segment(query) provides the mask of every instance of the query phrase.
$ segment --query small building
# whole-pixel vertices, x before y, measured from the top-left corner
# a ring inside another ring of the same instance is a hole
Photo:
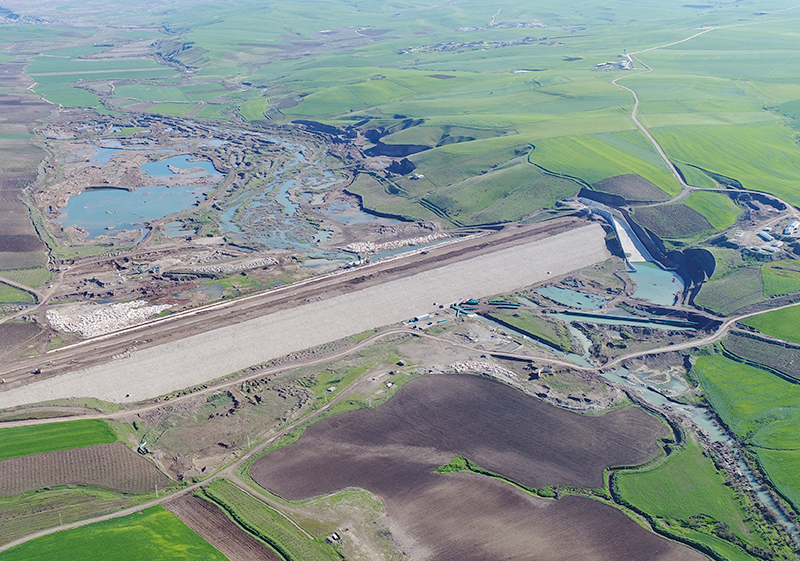
[[[787,225],[784,230],[783,233],[784,236],[790,236],[794,234],[794,232],[799,225],[800,227],[800,222],[796,221],[794,221]]]
[[[774,241],[774,237],[764,231],[762,231],[757,233],[757,237],[758,237],[765,242],[772,242]]]

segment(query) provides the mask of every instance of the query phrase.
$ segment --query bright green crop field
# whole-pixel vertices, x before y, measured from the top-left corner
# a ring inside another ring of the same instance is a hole
[[[800,450],[772,450],[759,448],[756,452],[762,467],[769,475],[771,480],[777,485],[779,491],[794,505],[800,504]]]
[[[224,561],[226,557],[206,542],[174,515],[159,505],[131,515],[52,534],[30,541],[0,554],[0,561],[15,561],[88,560],[140,561],[145,559],[169,561],[192,560]]]
[[[800,463],[793,463],[800,460],[800,387],[760,368],[744,365],[719,355],[698,357],[695,369],[703,389],[718,415],[728,427],[763,459],[763,466],[774,485],[797,506],[800,498],[800,479],[797,475],[800,471]]]
[[[0,303],[7,303],[11,302],[15,303],[19,302],[28,303],[33,303],[34,299],[33,295],[27,292],[4,283],[0,282]]]
[[[194,103],[164,102],[151,107],[148,111],[150,113],[175,116],[183,116],[196,106]]]
[[[548,0],[535,6],[501,0],[489,10],[477,0],[442,6],[430,0],[416,0],[402,9],[382,0],[365,7],[334,0],[268,6],[256,0],[176,6],[168,12],[137,11],[120,1],[87,0],[81,7],[62,5],[56,15],[103,23],[124,21],[134,30],[119,33],[120,38],[155,37],[152,28],[170,27],[170,35],[158,38],[159,49],[170,52],[170,67],[143,53],[127,58],[104,58],[104,47],[86,44],[91,32],[59,34],[43,26],[9,30],[9,40],[39,42],[27,70],[38,81],[35,91],[66,107],[102,107],[96,94],[73,87],[79,81],[114,84],[113,97],[159,103],[148,112],[181,117],[196,109],[200,119],[259,121],[267,117],[280,124],[299,118],[387,129],[387,144],[424,144],[453,155],[482,157],[523,146],[534,146],[528,161],[547,170],[591,184],[612,176],[637,173],[673,196],[680,188],[653,145],[632,121],[633,95],[612,83],[616,78],[639,94],[639,116],[692,185],[714,188],[715,182],[702,169],[733,178],[748,188],[774,193],[797,205],[800,150],[795,141],[800,103],[800,59],[796,58],[796,33],[789,0],[781,0],[756,17],[753,6],[730,4],[714,7],[712,23],[707,10],[689,5],[656,4],[628,9],[581,2],[568,5]],[[431,219],[431,191],[446,198],[432,203],[447,217],[452,200],[460,225],[513,220],[525,214],[513,210],[518,207],[552,206],[565,190],[528,186],[534,197],[494,185],[508,182],[507,174],[437,192],[484,172],[462,168],[453,179],[443,183],[437,158],[418,155],[413,160],[436,187],[411,186],[400,180],[408,200],[389,203],[382,197],[364,197],[368,207],[400,207],[405,217]],[[694,193],[686,203],[719,230],[730,226],[740,211],[718,195]],[[635,70],[597,70],[597,64],[622,60],[623,53],[635,53]],[[197,108],[193,102],[214,100],[222,95],[229,101]]]
[[[730,198],[721,193],[701,191],[694,191],[685,202],[686,206],[690,207],[704,216],[715,229],[720,230],[725,229],[733,225],[736,220],[742,213],[742,209],[737,206]]]
[[[107,423],[101,420],[79,420],[65,422],[51,423],[21,427],[0,428],[0,460],[17,457],[82,447],[113,442],[117,441],[117,436]]]
[[[639,472],[618,472],[615,477],[618,488],[626,500],[636,507],[656,517],[674,521],[686,521],[694,515],[704,515],[726,524],[732,532],[745,541],[761,547],[766,546],[746,523],[750,515],[744,511],[730,487],[724,486],[725,478],[718,472],[709,458],[703,455],[702,449],[696,442],[689,440],[685,448],[674,453],[663,462],[651,469]],[[738,557],[750,559],[742,550]]]
[[[255,120],[264,119],[264,113],[269,106],[269,98],[263,97],[247,101],[241,104],[239,111],[243,118],[248,121]]]
[[[748,318],[741,322],[746,325],[750,326],[767,335],[788,341],[800,343],[800,305],[762,314]]]
[[[781,261],[764,264],[761,269],[764,286],[764,294],[767,296],[773,296],[785,294],[800,290],[800,261],[794,260],[781,260]]]

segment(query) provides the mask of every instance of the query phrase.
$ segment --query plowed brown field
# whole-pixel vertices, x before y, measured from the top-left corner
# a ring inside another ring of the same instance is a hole
[[[183,496],[165,504],[165,507],[176,515],[188,526],[232,561],[283,561],[281,557],[252,536],[240,528],[232,521],[216,506],[200,498],[189,496]]]
[[[46,487],[54,487],[62,485],[82,485],[104,488],[125,493],[143,493],[154,489],[155,485],[163,487],[172,482],[156,468],[150,461],[138,455],[122,443],[118,442],[16,458],[0,461],[0,497],[14,496]]]
[[[407,384],[390,402],[376,409],[344,413],[312,425],[298,442],[263,457],[249,471],[259,484],[284,498],[299,499],[331,492],[350,486],[366,488],[384,499],[392,530],[401,547],[415,559],[472,559],[609,560],[706,559],[700,554],[650,533],[613,508],[585,498],[569,497],[554,501],[535,498],[503,482],[468,473],[435,475],[434,470],[459,453],[485,468],[535,488],[558,483],[592,488],[601,486],[604,466],[640,463],[656,453],[656,438],[667,433],[665,427],[656,419],[633,407],[596,417],[582,416],[550,406],[495,381],[470,376],[428,375]]]

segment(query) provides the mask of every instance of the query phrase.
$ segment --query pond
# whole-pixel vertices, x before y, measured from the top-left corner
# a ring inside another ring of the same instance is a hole
[[[621,319],[618,317],[597,317],[600,315],[582,316],[579,314],[569,314],[555,313],[550,316],[566,322],[570,322],[577,321],[585,323],[593,323],[607,325],[644,326],[651,328],[666,330],[682,330],[691,329],[688,327],[664,325],[652,322],[648,318],[644,317],[639,318],[631,316],[631,320]]]
[[[184,174],[179,174],[184,177],[204,177],[210,175],[217,176],[221,179],[221,174],[214,168],[213,164],[207,161],[189,161],[195,156],[189,155],[182,155],[178,156],[174,156],[158,162],[152,162],[146,163],[141,166],[142,172],[152,177],[172,177],[178,175],[171,170],[169,166],[180,169],[202,168],[203,171],[199,172]]]
[[[111,188],[102,188],[90,189],[70,198],[67,205],[61,209],[60,217],[55,220],[65,226],[76,225],[84,229],[93,237],[119,230],[140,230],[144,228],[143,222],[162,218],[171,214],[182,212],[204,198],[205,187],[183,186],[169,188],[165,186],[142,187],[134,191]]]
[[[166,235],[171,238],[190,236],[195,234],[197,230],[193,228],[186,230],[183,223],[178,221],[168,223],[164,226],[164,230]]]
[[[636,286],[633,296],[650,302],[654,304],[672,306],[684,289],[684,285],[680,277],[672,271],[665,270],[656,264],[649,262],[635,263],[636,272],[628,272]]]
[[[536,289],[538,293],[561,304],[572,307],[586,309],[600,309],[607,303],[607,299],[601,296],[581,292],[565,288],[551,286]]]
[[[114,154],[120,153],[122,151],[118,149],[107,148],[103,147],[96,147],[95,150],[95,155],[91,157],[90,161],[93,165],[102,166],[106,165],[110,161]]]

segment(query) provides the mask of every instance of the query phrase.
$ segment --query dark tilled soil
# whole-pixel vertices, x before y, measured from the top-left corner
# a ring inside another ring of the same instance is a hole
[[[652,183],[637,174],[626,174],[608,178],[596,183],[592,186],[595,190],[623,197],[629,201],[650,202],[660,202],[668,200],[670,198],[668,194]]]
[[[0,252],[20,252],[37,251],[45,249],[45,246],[37,236],[33,235],[6,235],[0,234]]]
[[[595,501],[578,497],[566,497],[556,501],[537,499],[499,481],[467,473],[445,475],[430,474],[423,477],[433,483],[411,500],[402,501],[386,500],[390,517],[415,541],[410,557],[416,560],[470,560],[603,561],[645,561],[706,560],[705,556],[688,548],[661,538],[645,530],[616,509]]]
[[[75,449],[52,452],[0,461],[0,497],[14,496],[44,488],[65,485],[84,485],[104,488],[125,493],[142,493],[152,490],[157,485],[164,487],[171,482],[148,460],[121,443],[117,442]]]
[[[216,506],[200,498],[191,496],[182,496],[165,504],[165,507],[176,515],[188,526],[232,561],[284,561],[280,556],[249,534],[240,528],[231,520]]]
[[[654,207],[637,208],[633,216],[633,220],[642,227],[650,230],[660,237],[677,237],[693,235],[705,231],[713,230],[712,226],[702,214],[684,204],[673,204]]]
[[[542,487],[555,484],[597,488],[603,485],[602,475],[604,467],[642,463],[657,453],[656,439],[667,434],[664,424],[640,409],[632,407],[593,417],[574,413],[548,405],[496,381],[465,375],[434,375],[420,378],[408,384],[388,403],[378,409],[352,411],[315,424],[306,431],[300,442],[287,449],[277,451],[254,465],[250,473],[257,478],[277,462],[283,465],[298,464],[290,469],[296,474],[315,469],[314,462],[302,452],[308,448],[319,451],[320,468],[325,469],[334,461],[342,462],[343,469],[327,476],[324,481],[296,477],[281,484],[279,494],[291,498],[326,493],[337,479],[343,484],[354,476],[379,482],[380,476],[358,466],[386,462],[386,458],[393,458],[392,463],[412,461],[419,456],[422,464],[435,468],[460,453],[482,467],[532,487]],[[398,480],[406,480],[399,469]]]
[[[0,325],[0,353],[8,351],[37,335],[41,332],[41,328],[37,325],[30,323],[17,323],[7,322]]]
[[[554,501],[535,498],[503,482],[469,473],[435,475],[434,469],[461,453],[485,468],[535,487],[556,483],[600,487],[603,466],[636,463],[655,454],[655,439],[666,432],[660,422],[638,409],[630,408],[595,417],[585,417],[549,406],[495,381],[469,376],[429,375],[409,383],[388,404],[373,410],[348,412],[319,422],[308,429],[298,442],[269,454],[254,464],[250,473],[265,488],[286,498],[300,499],[331,492],[350,486],[366,488],[379,496],[386,505],[391,530],[400,547],[414,560],[469,560],[506,559],[567,560],[612,560],[705,559],[702,555],[650,533],[613,508],[585,498],[569,497]]]

